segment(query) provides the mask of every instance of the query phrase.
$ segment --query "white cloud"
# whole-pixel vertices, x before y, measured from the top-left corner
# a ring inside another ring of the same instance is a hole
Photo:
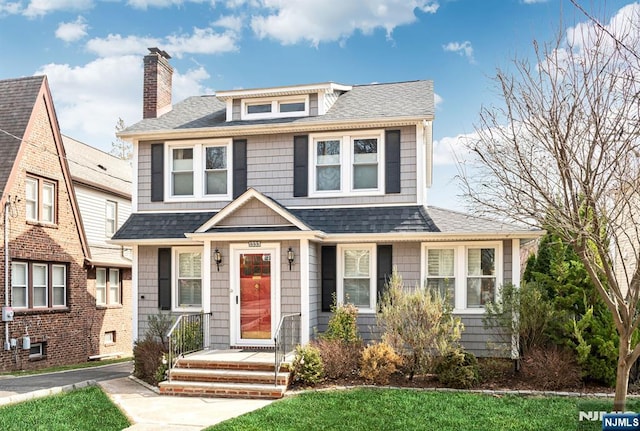
[[[111,149],[111,144],[115,139],[115,125],[120,117],[128,126],[140,120],[142,116],[142,62],[140,56],[131,55],[98,59],[83,66],[73,67],[66,64],[49,64],[42,67],[36,74],[47,74],[58,116],[63,133],[88,144],[107,151]],[[197,94],[201,94],[203,90],[201,82],[209,77],[204,69],[200,68],[181,74],[176,72],[173,77],[174,101]]]
[[[465,144],[470,140],[477,139],[477,133],[471,133],[469,134],[462,134],[452,137],[446,137],[434,141],[433,146],[433,161],[434,165],[454,165],[469,158],[470,153]]]
[[[461,43],[457,42],[450,42],[442,47],[445,51],[458,53],[460,55],[467,58],[470,63],[476,63],[473,54],[473,48],[471,42],[466,41]]]
[[[62,10],[67,11],[74,11],[87,10],[93,7],[93,0],[31,0],[23,13],[25,16],[32,17],[36,17],[45,15],[49,13]]]
[[[434,94],[434,106],[436,109],[440,107],[444,100],[439,94],[435,93]]]
[[[526,4],[533,4],[544,3],[548,1],[549,0],[523,0],[523,3]]]
[[[172,56],[181,57],[185,54],[213,54],[238,50],[236,41],[237,37],[234,32],[228,31],[220,34],[209,28],[204,29],[194,28],[192,34],[169,35],[164,38],[143,37],[135,36],[124,36],[117,34],[110,34],[105,38],[94,38],[87,42],[87,50],[101,57],[107,57],[117,55],[131,55],[146,52],[146,48],[155,46],[160,47]]]
[[[58,27],[55,32],[55,36],[60,39],[66,42],[73,42],[81,39],[87,35],[88,25],[85,20],[82,16],[78,16],[75,22],[60,23]]]
[[[389,38],[396,27],[412,23],[417,19],[414,12],[416,8],[428,13],[435,13],[439,5],[437,0],[328,0],[318,1],[296,0],[261,0],[262,6],[270,11],[267,15],[254,15],[251,20],[251,27],[258,37],[275,39],[285,45],[308,41],[315,47],[322,42],[327,42],[344,40],[357,31],[368,34],[379,28],[385,29]]]
[[[20,13],[22,10],[22,6],[20,2],[19,1],[13,2],[5,2],[4,0],[0,0],[0,16],[1,16],[5,14],[11,15]]]
[[[238,34],[241,32],[243,24],[242,18],[237,16],[227,15],[229,16],[222,16],[212,24],[215,26],[226,28]]]
[[[172,6],[180,6],[186,3],[204,3],[210,0],[131,0],[130,0],[126,2],[128,5],[138,9],[146,10],[150,7],[164,8]],[[211,0],[212,5],[215,0]]]

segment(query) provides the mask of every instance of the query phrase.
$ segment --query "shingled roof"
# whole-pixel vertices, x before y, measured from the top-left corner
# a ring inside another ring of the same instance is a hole
[[[32,113],[38,95],[45,79],[44,75],[23,78],[0,80],[0,191],[4,192],[9,177]]]
[[[125,129],[123,135],[142,133],[163,130],[183,130],[203,128],[226,128],[250,125],[305,125],[353,121],[367,121],[404,118],[428,118],[434,115],[433,83],[430,79],[404,82],[362,85],[353,86],[351,90],[341,94],[325,115],[291,118],[279,118],[244,121],[226,121],[226,104],[213,95],[194,96],[174,105],[171,111],[157,118],[145,119]]]
[[[123,196],[130,199],[132,190],[132,168],[129,162],[118,158],[112,155],[90,146],[67,136],[63,135],[62,137],[72,178],[76,182],[106,190]]]

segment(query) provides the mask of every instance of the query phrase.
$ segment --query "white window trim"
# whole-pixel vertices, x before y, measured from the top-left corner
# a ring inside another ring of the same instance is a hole
[[[27,175],[25,182],[25,216],[27,221],[51,225],[56,224],[57,198],[57,184],[56,182],[42,177]],[[26,183],[31,183],[35,185],[35,200],[29,199],[26,195]],[[35,218],[29,217],[26,210],[26,204],[31,203],[35,204]],[[44,191],[45,187],[51,188],[51,203],[45,203],[44,196]],[[45,219],[45,205],[52,207],[51,208],[51,219]]]
[[[337,283],[336,300],[338,304],[342,304],[344,296],[344,252],[347,250],[359,249],[357,250],[366,249],[370,251],[370,259],[369,263],[370,267],[370,306],[367,308],[358,308],[358,313],[376,313],[377,307],[377,248],[375,243],[365,243],[361,244],[339,244],[337,250],[338,257],[337,268]]]
[[[500,241],[482,242],[449,243],[435,242],[422,243],[421,250],[421,278],[423,285],[426,281],[427,273],[426,259],[427,255],[427,249],[454,249],[455,301],[453,312],[463,314],[484,314],[485,310],[484,307],[472,308],[467,308],[467,252],[469,249],[488,248],[494,248],[496,251],[496,260],[495,264],[496,268],[496,281],[495,285],[496,293],[496,301],[498,298],[498,292],[503,283],[504,270],[503,265],[504,258],[503,253],[503,245]]]
[[[302,117],[309,116],[309,95],[297,95],[299,96],[294,96],[267,98],[243,99],[241,101],[241,120],[249,120],[275,118]],[[285,103],[295,103],[297,102],[304,102],[306,108],[302,111],[286,112],[282,113],[279,109],[280,104]],[[248,106],[257,105],[270,104],[271,104],[271,112],[250,114],[248,112]]]
[[[105,237],[110,238],[114,235],[118,228],[118,202],[111,200],[105,200]],[[109,219],[109,207],[113,208],[113,218]],[[113,231],[108,230],[112,227],[108,222],[112,220],[113,222]]]
[[[49,265],[45,263],[37,263],[33,262],[31,266],[32,277],[31,284],[32,284],[31,288],[33,291],[33,303],[34,301],[33,307],[34,309],[43,308],[49,308],[49,293],[53,294],[53,274],[49,275]],[[35,305],[35,293],[36,289],[35,280],[35,276],[33,276],[34,268],[37,267],[44,267],[44,271],[45,281],[44,286],[37,286],[39,289],[44,288],[45,294],[44,305]]]
[[[96,276],[95,281],[96,289],[96,293],[95,297],[96,301],[96,305],[102,306],[107,305],[107,300],[108,302],[107,294],[108,278],[107,268],[96,268]],[[104,286],[99,286],[98,283],[98,272],[104,272],[104,279],[105,281]],[[100,290],[104,289],[104,301],[99,301],[98,298],[98,292],[99,288]]]
[[[178,302],[178,279],[179,275],[178,260],[178,253],[201,253],[201,297],[203,302],[209,299],[205,297],[204,280],[204,276],[207,271],[205,267],[204,251],[203,247],[197,246],[193,246],[191,247],[172,247],[172,278],[171,282],[172,304],[172,311],[181,312],[190,312],[203,311],[203,304],[198,307],[179,307]]]
[[[427,282],[429,278],[440,279],[444,277],[429,277],[428,272],[428,263],[427,258],[429,250],[453,250],[454,255],[453,258],[453,270],[454,290],[454,307],[457,308],[457,299],[459,295],[458,288],[458,267],[460,266],[458,261],[459,247],[444,243],[440,245],[436,245],[428,242],[423,248],[423,256],[421,264],[421,274],[423,274],[421,278],[423,287],[427,287]]]
[[[220,201],[228,201],[232,199],[233,172],[232,160],[232,139],[212,139],[207,140],[188,140],[165,144],[165,173],[164,178],[165,202]],[[209,195],[205,194],[205,183],[206,179],[205,170],[205,149],[212,146],[227,146],[227,193],[223,194]],[[174,149],[193,149],[193,195],[172,195],[173,188],[172,161]]]
[[[12,274],[11,287],[11,306],[16,309],[28,309],[29,305],[29,269],[28,271],[29,266],[27,262],[12,262],[11,267]],[[13,278],[13,270],[14,266],[19,266],[23,268],[24,273],[25,285],[19,287],[25,289],[25,305],[17,305],[14,303],[13,292],[14,281]]]
[[[43,358],[45,352],[44,345],[43,341],[38,343],[33,343],[30,345],[29,354],[29,358],[32,359]],[[38,349],[38,353],[31,353],[31,351],[36,350],[34,349]]]
[[[120,269],[116,268],[109,268],[108,270],[107,297],[107,301],[109,305],[122,305],[121,290],[121,276]],[[113,272],[117,273],[116,278],[117,282],[115,288],[111,283],[110,279]],[[110,293],[115,290],[116,292],[116,298],[114,302],[111,302]]]
[[[67,301],[66,303],[67,297],[68,286],[67,273],[67,265],[62,265],[52,264],[51,287],[52,302],[51,306],[52,308],[59,307],[67,307]],[[55,278],[54,272],[57,267],[62,268],[63,272],[63,277],[64,283],[61,287],[63,287],[63,304],[59,304],[57,305],[53,303],[55,297],[54,293],[56,287],[60,287],[54,284],[54,276]]]
[[[349,131],[341,133],[325,133],[313,134],[309,136],[309,183],[311,186],[309,192],[309,197],[337,197],[360,196],[371,196],[384,195],[385,173],[385,130],[373,130],[371,131]],[[354,189],[353,185],[354,161],[354,156],[353,143],[355,139],[366,139],[368,138],[374,138],[378,139],[378,146],[377,150],[378,160],[378,183],[376,188],[366,189]],[[341,184],[339,190],[321,191],[317,191],[317,177],[316,173],[317,163],[317,158],[316,141],[329,139],[340,140],[340,166]]]

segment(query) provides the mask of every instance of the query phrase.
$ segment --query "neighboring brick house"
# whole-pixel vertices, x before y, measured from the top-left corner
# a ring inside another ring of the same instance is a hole
[[[195,96],[171,106],[171,69],[166,53],[155,48],[145,57],[144,118],[118,135],[134,144],[134,186],[132,215],[112,239],[116,243],[133,247],[134,338],[144,336],[149,316],[165,309],[174,314],[212,312],[207,344],[214,348],[272,347],[275,328],[284,314],[301,313],[301,338],[304,343],[326,327],[333,299],[352,302],[359,307],[358,325],[365,339],[377,338],[376,313],[378,298],[394,266],[408,287],[427,285],[451,293],[455,312],[466,324],[462,342],[469,351],[484,356],[493,354],[486,345],[493,337],[482,325],[485,302],[494,298],[498,285],[520,282],[520,250],[523,243],[539,236],[537,232],[427,205],[427,191],[432,185],[432,126],[434,118],[433,82],[426,80],[353,86],[333,82],[265,88],[219,91],[214,95]]]
[[[69,137],[62,136],[75,193],[91,257],[84,260],[87,271],[87,288],[91,296],[95,298],[95,322],[102,325],[95,328],[94,342],[92,359],[116,356],[132,356],[131,249],[121,246],[106,243],[130,215],[131,209],[131,166],[129,161],[120,159]]]
[[[91,329],[95,318],[95,301],[86,288],[85,259],[89,254],[74,192],[53,102],[46,77],[36,76],[24,78],[0,80],[0,205],[3,210],[0,275],[0,302],[3,306],[2,339],[3,347],[0,351],[0,370],[31,369],[84,362],[93,354]],[[11,321],[5,307],[12,307],[14,315]]]

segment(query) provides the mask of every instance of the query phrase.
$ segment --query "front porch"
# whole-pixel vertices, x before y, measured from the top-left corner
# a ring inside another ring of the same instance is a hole
[[[277,399],[282,397],[287,389],[289,383],[291,364],[294,356],[290,353],[284,356],[283,360],[279,361],[278,372],[276,372],[276,364],[277,360],[275,351],[262,351],[250,349],[223,349],[219,350],[202,350],[179,357],[169,372],[169,380],[159,383],[160,393],[165,395],[209,397]]]

